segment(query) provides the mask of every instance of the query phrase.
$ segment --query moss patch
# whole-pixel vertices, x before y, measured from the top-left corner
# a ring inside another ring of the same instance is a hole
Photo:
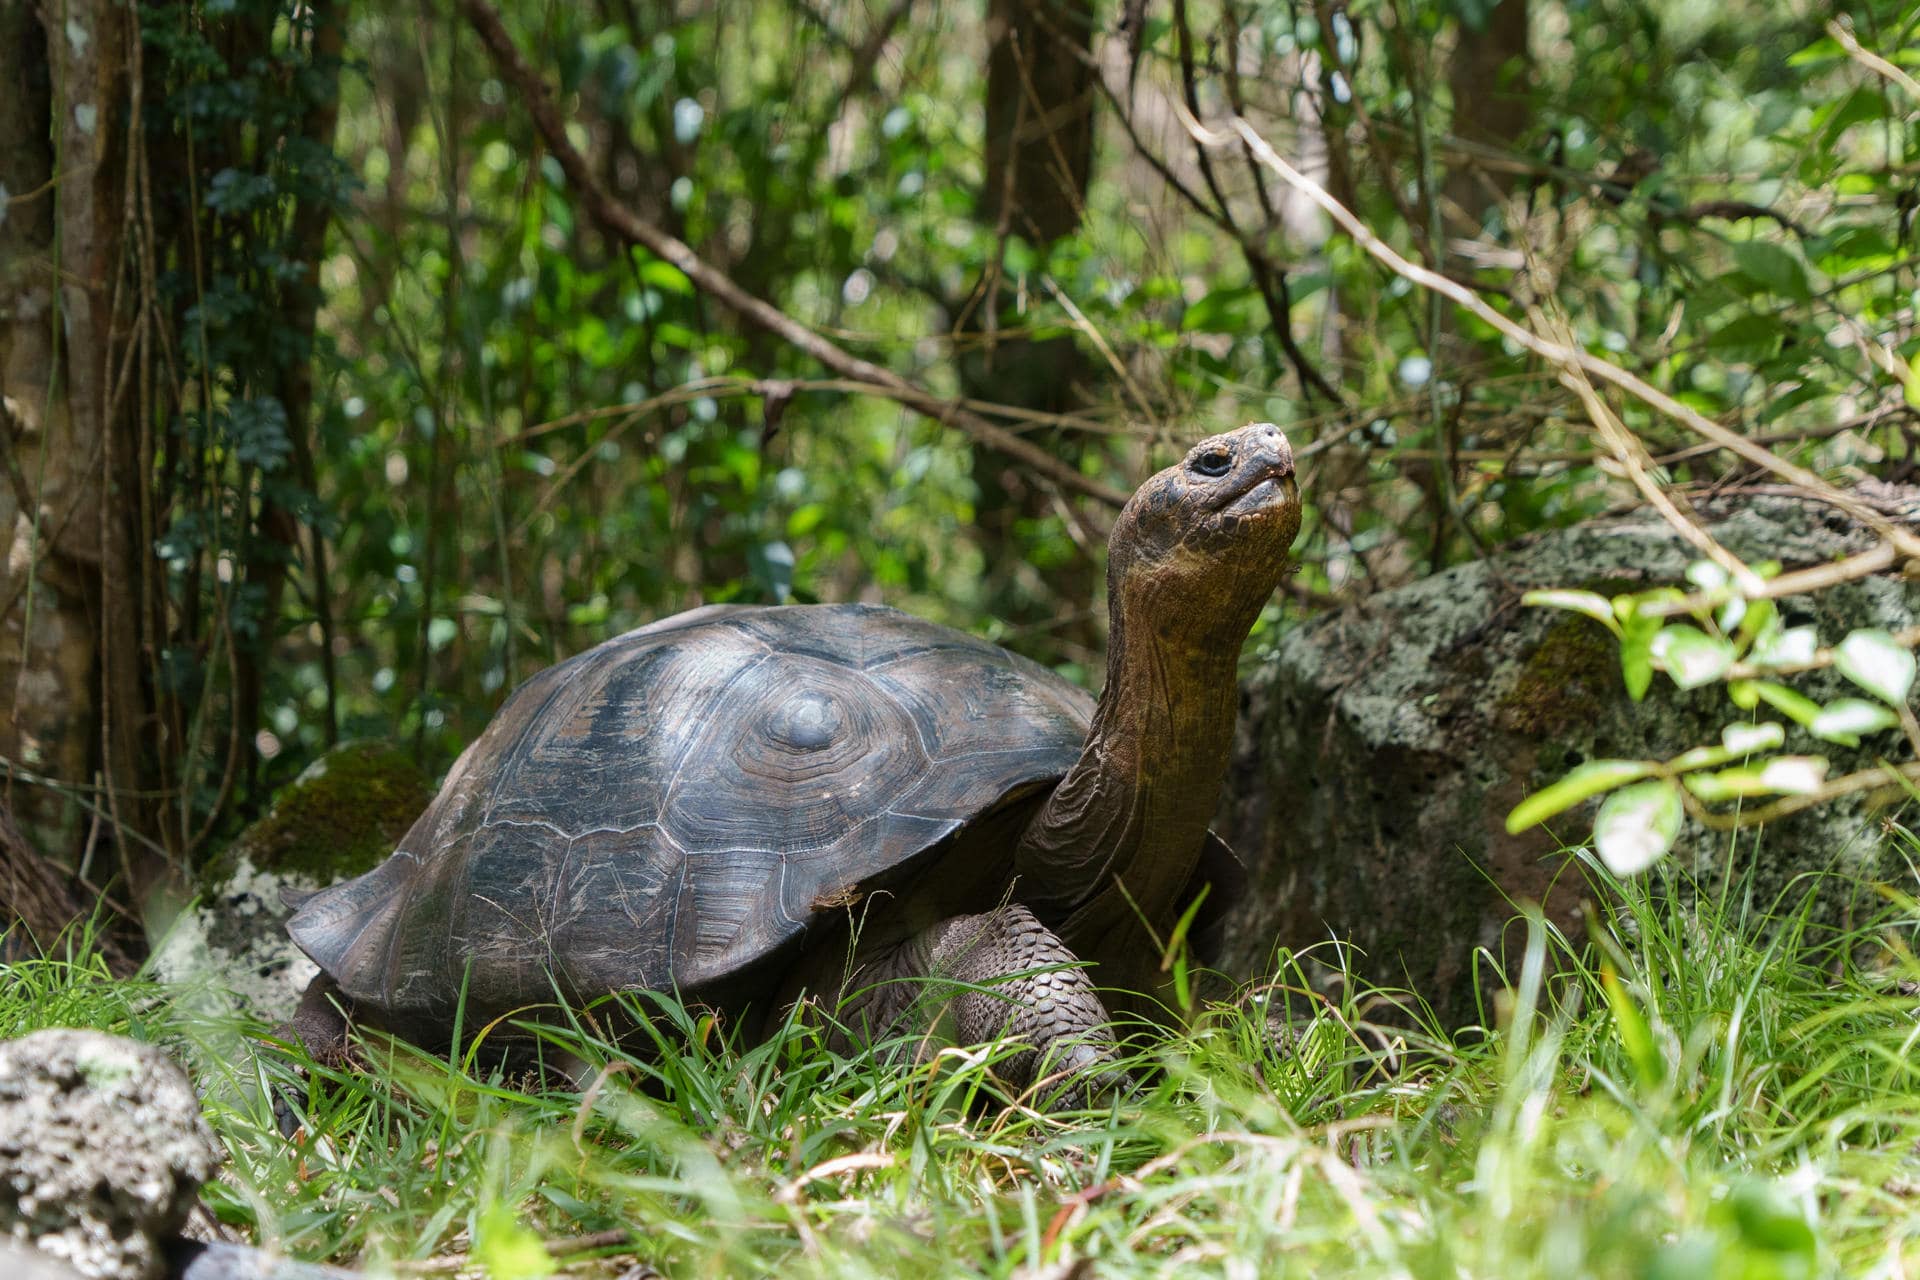
[[[433,797],[432,783],[406,754],[382,742],[344,743],[321,757],[280,793],[268,815],[242,832],[207,869],[209,883],[224,881],[244,857],[262,871],[307,877],[325,883],[369,870],[388,855]]]
[[[1612,636],[1591,619],[1570,615],[1554,623],[1527,656],[1513,685],[1496,707],[1499,724],[1514,732],[1534,737],[1556,733],[1573,726],[1590,726],[1627,695],[1620,670],[1618,647]]]

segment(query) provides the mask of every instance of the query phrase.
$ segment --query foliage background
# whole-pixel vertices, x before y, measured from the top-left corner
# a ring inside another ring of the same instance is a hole
[[[1877,350],[1912,355],[1914,119],[1910,4],[1819,5],[1627,0],[1385,0],[1163,4],[605,0],[583,6],[507,4],[505,28],[555,95],[570,138],[613,197],[792,318],[939,397],[963,398],[1100,486],[1124,488],[1197,436],[1256,417],[1286,423],[1301,454],[1311,513],[1287,599],[1298,617],[1631,498],[1624,465],[1550,367],[1386,269],[1235,144],[1203,147],[1186,124],[1240,115],[1405,256],[1470,283],[1511,317],[1613,359],[1707,415],[1837,479],[1906,475],[1913,413]],[[143,93],[126,138],[154,224],[122,259],[153,341],[137,353],[159,389],[123,416],[142,435],[142,763],[116,784],[105,730],[67,774],[15,740],[10,779],[51,779],[63,805],[32,832],[69,852],[115,788],[161,799],[112,821],[148,833],[170,866],[192,866],[329,741],[363,735],[407,742],[430,771],[444,765],[520,678],[620,630],[704,601],[878,599],[977,631],[1097,684],[1104,505],[885,395],[863,394],[595,220],[459,8],[154,2],[140,6],[126,64]],[[1620,402],[1643,464],[1677,492],[1753,478],[1673,422]],[[25,449],[11,471],[18,510],[40,510]],[[42,528],[25,576],[52,572]]]

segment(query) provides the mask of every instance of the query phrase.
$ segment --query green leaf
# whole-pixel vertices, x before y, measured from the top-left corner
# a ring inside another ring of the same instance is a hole
[[[1736,1187],[1730,1198],[1733,1219],[1742,1238],[1749,1244],[1767,1252],[1799,1254],[1811,1259],[1817,1252],[1817,1239],[1804,1214],[1784,1188],[1774,1181],[1750,1181]]]
[[[1778,351],[1786,330],[1779,319],[1765,314],[1749,313],[1735,317],[1713,331],[1706,339],[1706,347],[1721,359],[1741,363],[1751,363],[1768,359]]]
[[[1658,1087],[1664,1077],[1664,1063],[1647,1022],[1611,963],[1603,961],[1601,971],[1601,983],[1614,1024],[1637,1080],[1643,1091]]]
[[[1733,724],[1723,727],[1722,742],[1724,749],[1735,755],[1745,755],[1773,749],[1783,744],[1785,739],[1784,729],[1776,722],[1765,721],[1752,724]]]
[[[541,1280],[557,1271],[557,1265],[539,1235],[519,1222],[511,1205],[504,1201],[495,1201],[478,1215],[473,1225],[472,1259],[491,1280]]]
[[[1560,608],[1580,613],[1602,623],[1618,637],[1622,634],[1621,626],[1615,617],[1612,605],[1606,598],[1594,592],[1574,590],[1535,590],[1526,592],[1522,597],[1522,603],[1527,606]]]
[[[1818,790],[1826,774],[1828,763],[1824,757],[1788,756],[1768,760],[1764,764],[1735,767],[1712,773],[1701,772],[1687,775],[1683,782],[1690,791],[1705,803],[1720,803],[1762,795],[1781,794],[1809,794]]]
[[[1755,641],[1750,660],[1757,665],[1769,667],[1796,667],[1811,664],[1818,646],[1817,630],[1809,625],[1789,629],[1765,628]]]
[[[665,292],[680,296],[692,296],[695,291],[691,281],[680,269],[660,259],[648,258],[639,265],[637,273],[641,281]]]
[[[1850,680],[1883,701],[1896,706],[1904,704],[1915,675],[1915,656],[1888,632],[1880,629],[1860,629],[1849,634],[1835,649],[1835,666]]]
[[[1903,398],[1907,406],[1920,411],[1920,351],[1916,353],[1908,362],[1906,375],[1903,381]]]
[[[1733,646],[1726,640],[1708,635],[1697,628],[1684,624],[1674,624],[1661,629],[1650,642],[1649,655],[1665,669],[1678,687],[1684,690],[1696,688],[1721,678],[1737,658]]]
[[[1710,805],[1766,793],[1760,778],[1760,770],[1749,765],[1713,772],[1697,772],[1688,774],[1682,781],[1686,788],[1702,801]]]
[[[1654,638],[1661,630],[1660,619],[1629,610],[1622,619],[1621,656],[1623,679],[1630,698],[1637,703],[1643,699],[1651,684],[1654,670],[1651,647]],[[1616,611],[1620,603],[1616,600]]]
[[[1818,65],[1844,58],[1844,51],[1837,41],[1830,36],[1823,36],[1800,50],[1788,56],[1786,65],[1793,68],[1798,68]]]
[[[1819,705],[1790,687],[1771,681],[1753,681],[1750,686],[1759,699],[1804,727],[1810,726],[1823,709]]]
[[[1208,895],[1210,886],[1203,885],[1200,891],[1184,911],[1169,936],[1161,966],[1163,973],[1171,968],[1179,1008],[1190,1013],[1193,1007],[1190,979],[1191,954],[1187,942],[1193,923]]]
[[[1506,820],[1506,828],[1509,833],[1516,833],[1545,820],[1595,795],[1648,776],[1656,767],[1650,762],[1625,760],[1597,760],[1579,766],[1557,781],[1525,798],[1511,811]]]
[[[1817,135],[1825,133],[1825,143],[1830,144],[1839,133],[1855,124],[1876,122],[1890,118],[1893,108],[1885,94],[1873,88],[1862,86],[1844,97],[1823,105],[1813,113],[1810,123],[1810,133]]]
[[[1798,301],[1810,300],[1811,291],[1803,264],[1793,253],[1781,245],[1770,241],[1750,240],[1730,245],[1739,274],[1779,296]]]
[[[803,538],[819,526],[827,514],[827,507],[820,503],[810,503],[794,509],[787,522],[787,533],[790,538]]]
[[[1248,326],[1251,304],[1257,295],[1252,285],[1213,289],[1185,310],[1179,325],[1184,332],[1241,332]]]
[[[1815,737],[1848,746],[1858,746],[1860,735],[1881,731],[1898,725],[1898,717],[1883,705],[1856,698],[1842,698],[1827,704],[1806,727]]]
[[[1785,732],[1777,722],[1768,721],[1755,724],[1736,724],[1723,727],[1722,744],[1716,747],[1702,746],[1683,753],[1669,762],[1669,768],[1677,772],[1718,766],[1759,751],[1770,750],[1784,743]]]
[[[1765,639],[1780,632],[1782,627],[1777,608],[1772,600],[1762,597],[1748,602],[1748,608],[1739,620],[1735,642],[1737,647],[1748,649]]]
[[[1817,262],[1822,270],[1831,275],[1881,269],[1891,264],[1897,254],[1892,242],[1878,225],[1869,223],[1837,227],[1827,235],[1818,238],[1809,249],[1810,254],[1817,254]]]
[[[1616,791],[1603,802],[1595,824],[1595,846],[1601,860],[1615,876],[1630,876],[1645,870],[1667,854],[1678,835],[1684,815],[1680,789],[1671,779],[1653,779]]]

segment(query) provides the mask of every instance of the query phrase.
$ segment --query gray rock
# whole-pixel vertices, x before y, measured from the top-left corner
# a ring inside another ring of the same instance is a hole
[[[183,987],[182,998],[204,1014],[243,1012],[271,1023],[286,1020],[317,968],[287,937],[283,924],[290,913],[282,895],[305,893],[370,869],[384,859],[433,797],[432,784],[403,751],[380,743],[349,741],[320,756],[279,793],[270,813],[241,833],[201,876],[198,902],[175,915],[153,957],[153,972],[162,980]]]
[[[187,1077],[160,1049],[94,1031],[56,1029],[0,1043],[0,1233],[65,1261],[85,1275],[120,1280],[158,1280],[165,1266],[160,1242],[176,1235],[191,1209],[200,1185],[212,1174],[221,1156]]]
[[[11,1280],[84,1280],[81,1274],[65,1263],[38,1250],[0,1239],[0,1274]]]
[[[1250,680],[1219,826],[1249,863],[1251,886],[1226,919],[1223,967],[1241,977],[1270,973],[1276,945],[1298,950],[1345,938],[1360,949],[1358,969],[1374,981],[1411,988],[1454,1024],[1476,1016],[1476,949],[1512,962],[1523,932],[1511,928],[1520,899],[1543,903],[1549,917],[1578,939],[1585,879],[1544,829],[1507,835],[1504,817],[1520,798],[1588,759],[1662,757],[1719,739],[1721,726],[1745,720],[1718,685],[1682,694],[1662,675],[1641,705],[1626,698],[1615,640],[1597,623],[1569,612],[1521,606],[1521,593],[1536,588],[1587,588],[1608,595],[1679,582],[1696,554],[1654,514],[1632,514],[1546,534],[1295,628]],[[1814,809],[1737,840],[1689,821],[1673,857],[1708,885],[1751,874],[1756,904],[1791,901],[1812,882],[1797,877],[1831,868],[1868,878],[1897,869],[1865,801]],[[1820,564],[1873,545],[1874,537],[1829,506],[1774,493],[1726,497],[1700,510],[1715,537],[1748,561],[1777,557],[1790,569]],[[1901,628],[1920,618],[1920,587],[1886,575],[1779,602],[1789,625],[1813,624],[1828,645],[1858,626]],[[1904,751],[1894,730],[1847,752],[1789,727],[1787,749],[1830,756],[1835,774],[1870,763],[1876,751]],[[1872,485],[1859,493],[1902,523],[1920,518],[1920,489]],[[1570,844],[1590,838],[1592,804],[1548,824]],[[1818,908],[1823,919],[1840,921],[1858,904],[1830,885]],[[1818,699],[1850,690],[1835,672],[1795,683]]]
[[[254,1247],[235,1243],[181,1243],[168,1249],[168,1280],[357,1280],[361,1273],[319,1264],[307,1263]]]

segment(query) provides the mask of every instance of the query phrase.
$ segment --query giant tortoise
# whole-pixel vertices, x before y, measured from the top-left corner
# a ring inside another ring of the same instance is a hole
[[[288,923],[293,939],[322,967],[293,1024],[316,1055],[338,1052],[346,1014],[428,1046],[446,1041],[462,1002],[467,1027],[562,999],[582,1003],[627,989],[669,990],[723,1008],[779,1008],[808,990],[838,1003],[841,1025],[866,1038],[916,1026],[975,1042],[1003,1034],[1022,1042],[1005,1071],[1025,1086],[1049,1063],[1092,1070],[1111,1053],[1112,1029],[1095,984],[1138,991],[1154,987],[1165,933],[1207,879],[1208,826],[1227,760],[1237,707],[1236,658],[1255,618],[1277,584],[1300,517],[1291,450],[1276,426],[1256,423],[1203,441],[1140,488],[1115,521],[1109,547],[1110,654],[1100,700],[1003,648],[888,608],[865,605],[701,608],[628,632],[530,678],[454,765],[435,800],[382,866],[306,899]],[[929,977],[949,980],[940,1009],[928,1011]]]

